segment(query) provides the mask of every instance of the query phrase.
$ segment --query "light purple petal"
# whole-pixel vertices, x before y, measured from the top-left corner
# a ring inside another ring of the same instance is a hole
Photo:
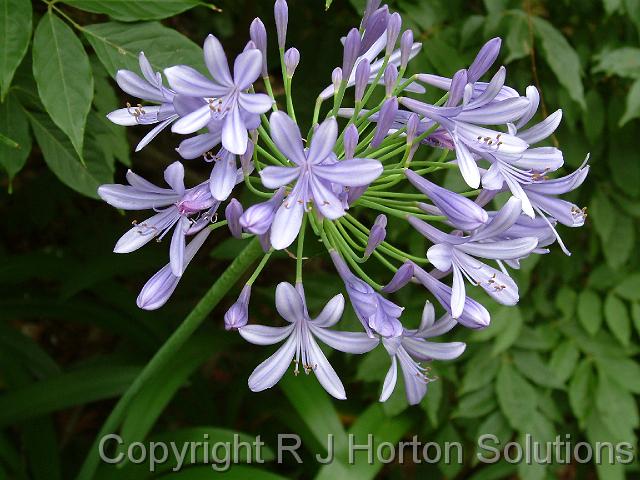
[[[313,197],[315,207],[319,210],[322,215],[331,220],[337,219],[345,214],[342,203],[336,195],[319,179],[314,175],[310,175],[309,184]]]
[[[256,367],[248,380],[248,385],[251,390],[257,392],[270,388],[277,383],[288,369],[295,352],[297,344],[297,335],[295,331],[289,337],[287,341],[272,355]]]
[[[180,162],[176,161],[171,164],[165,169],[164,174],[164,178],[168,185],[170,185],[174,192],[180,194],[184,194],[185,190],[184,181],[184,167]]]
[[[153,85],[152,85],[131,71],[125,70],[119,70],[116,74],[116,81],[121,89],[128,94],[140,99],[162,103],[167,100],[159,89]]]
[[[171,117],[166,120],[160,123],[145,135],[137,145],[134,151],[138,152],[141,150],[149,143],[162,131],[178,117]]]
[[[250,49],[237,56],[234,63],[234,85],[240,90],[247,90],[251,85],[259,76],[262,68],[262,56],[259,50],[255,49]]]
[[[340,319],[343,313],[345,301],[342,294],[338,294],[331,299],[325,306],[321,312],[313,321],[314,326],[325,328],[335,325]]]
[[[184,65],[177,65],[165,69],[164,72],[170,86],[178,93],[190,97],[218,97],[223,96],[228,93],[230,87],[216,84],[196,70],[191,67]]]
[[[278,111],[271,114],[270,119],[270,132],[273,140],[281,151],[288,159],[297,164],[302,166],[306,161],[300,131],[297,125],[288,115],[283,112]]]
[[[177,120],[172,126],[172,132],[180,134],[190,134],[195,132],[206,126],[211,119],[211,110],[208,104],[206,104],[193,112]]]
[[[279,314],[286,320],[292,323],[302,321],[305,317],[305,311],[303,301],[297,290],[290,283],[284,282],[280,282],[276,288],[276,294],[275,298],[276,302],[276,308]]]
[[[247,148],[248,134],[246,126],[242,118],[240,110],[237,105],[233,105],[228,113],[225,117],[222,130],[222,144],[225,149],[232,153],[239,155],[244,154]]]
[[[382,402],[386,402],[394,390],[397,382],[397,361],[395,356],[391,356],[391,365],[385,377],[381,394],[379,401]]]
[[[231,193],[236,183],[237,167],[236,157],[232,154],[224,154],[215,164],[210,176],[210,188],[211,194],[217,201],[223,201],[227,199]]]
[[[229,69],[228,61],[223,48],[218,39],[212,35],[208,35],[203,47],[204,51],[204,57],[205,63],[214,80],[221,85],[228,87],[233,87],[233,81]]]
[[[383,170],[382,164],[378,160],[357,158],[355,159],[340,161],[331,165],[314,165],[313,170],[315,175],[336,184],[344,186],[367,186],[380,176]]]
[[[467,147],[454,136],[453,138],[460,171],[466,183],[472,188],[477,189],[480,185],[480,174],[479,169],[475,160],[469,151]]]
[[[112,122],[118,125],[125,126],[134,126],[139,124],[135,116],[131,114],[129,108],[121,108],[113,111],[107,114],[107,118]]]
[[[270,235],[271,243],[274,249],[279,250],[286,248],[293,243],[299,232],[301,227],[304,210],[304,204],[298,203],[299,195],[294,194],[295,188],[294,190],[277,210],[271,227],[271,231]]]
[[[452,271],[453,277],[452,277],[451,314],[456,319],[462,315],[465,305],[466,296],[464,279],[459,268],[454,265]]]
[[[337,139],[338,131],[337,121],[332,116],[319,125],[313,136],[307,157],[308,162],[311,164],[319,164],[326,159],[333,150]]]
[[[239,92],[238,103],[243,109],[254,114],[261,114],[267,112],[273,104],[273,100],[268,95],[259,93],[258,94]]]
[[[311,324],[310,327],[314,334],[323,342],[332,348],[339,351],[347,353],[360,354],[368,352],[377,346],[380,338],[376,337],[371,338],[365,332],[358,332],[336,331],[324,328]]]
[[[500,235],[515,223],[520,216],[521,208],[521,201],[515,197],[511,197],[500,210],[484,228],[473,234],[470,240],[477,241],[491,239]]]
[[[273,189],[281,187],[290,183],[297,179],[300,174],[300,167],[291,167],[269,166],[260,171],[260,175],[263,185],[267,188],[271,188]]]
[[[181,195],[174,192],[168,189],[161,190],[160,192],[154,191],[143,191],[131,186],[111,184],[101,185],[98,189],[99,196],[106,202],[114,207],[129,210],[144,210],[158,208],[170,205],[180,200]]]
[[[456,342],[438,343],[425,341],[419,338],[405,337],[403,340],[403,345],[409,354],[415,358],[422,361],[427,361],[431,359],[442,360],[452,360],[459,357],[465,350],[467,344],[460,342]]]
[[[169,255],[170,253],[170,263],[173,274],[178,277],[182,276],[185,264],[185,248],[186,246],[185,231],[189,227],[190,221],[187,217],[181,217],[174,229],[170,245]]]
[[[314,372],[319,382],[329,394],[338,399],[346,399],[346,394],[342,383],[331,365],[313,337],[310,335],[306,336],[309,359],[312,363]]]
[[[428,259],[434,267],[443,272],[447,272],[451,268],[452,262],[452,247],[448,244],[436,244],[429,248],[427,252],[427,257]]]
[[[282,341],[289,336],[294,328],[294,325],[289,325],[282,327],[277,327],[258,325],[246,325],[238,329],[238,332],[244,339],[253,344],[260,345],[270,345],[278,343]]]
[[[538,239],[534,237],[525,237],[511,240],[501,240],[489,243],[469,242],[457,246],[456,248],[468,254],[478,257],[488,259],[508,260],[522,258],[527,256],[537,247]]]
[[[114,253],[130,253],[140,248],[155,238],[162,231],[164,227],[174,219],[178,214],[175,208],[169,208],[151,217],[140,224],[133,227],[124,234],[117,242],[114,248]]]
[[[183,159],[194,159],[200,157],[211,150],[221,142],[221,129],[212,133],[200,134],[182,141],[176,150]]]

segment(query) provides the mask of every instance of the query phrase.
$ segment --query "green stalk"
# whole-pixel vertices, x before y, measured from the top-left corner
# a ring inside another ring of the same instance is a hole
[[[118,429],[132,400],[140,391],[147,381],[154,377],[162,368],[176,360],[175,356],[186,342],[194,333],[224,296],[246,271],[263,253],[257,238],[250,242],[205,294],[181,324],[166,341],[132,383],[113,409],[96,437],[76,478],[78,480],[92,480],[99,464],[99,454],[98,447],[101,440],[106,434],[113,433]]]

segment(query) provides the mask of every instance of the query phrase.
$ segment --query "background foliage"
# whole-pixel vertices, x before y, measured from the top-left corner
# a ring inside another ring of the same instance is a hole
[[[432,366],[440,377],[420,406],[408,408],[400,389],[385,405],[376,402],[388,359],[381,348],[361,359],[337,354],[332,359],[351,393],[347,402],[332,402],[313,379],[286,375],[280,387],[257,395],[246,389],[246,378],[268,350],[248,346],[222,328],[222,314],[238,293],[235,287],[169,365],[146,383],[126,409],[119,431],[127,441],[148,439],[201,440],[206,431],[212,443],[242,431],[251,438],[258,434],[273,448],[276,432],[298,432],[303,436],[305,464],[275,464],[270,454],[265,465],[233,466],[228,477],[261,479],[288,478],[414,478],[529,479],[594,477],[614,480],[638,475],[638,461],[630,466],[480,464],[468,453],[464,465],[345,465],[345,432],[392,442],[417,434],[423,440],[463,442],[472,453],[478,433],[495,433],[501,440],[522,439],[525,431],[541,442],[570,433],[573,441],[638,441],[640,378],[640,258],[637,253],[640,206],[640,160],[636,152],[640,130],[640,0],[399,0],[390,2],[425,45],[413,68],[448,75],[468,63],[484,41],[499,34],[504,40],[501,60],[508,68],[508,82],[522,91],[531,82],[541,87],[546,112],[562,107],[565,121],[553,140],[564,150],[568,170],[574,170],[591,151],[592,172],[575,200],[590,209],[586,228],[561,233],[574,256],[567,258],[557,249],[518,272],[522,301],[516,309],[492,308],[492,327],[478,332],[455,331],[452,337],[469,342],[468,350],[457,363]],[[209,31],[220,36],[231,53],[239,53],[247,39],[248,22],[258,14],[271,23],[272,2],[253,0],[220,1],[223,12],[196,0],[135,1],[83,0],[58,1],[0,0],[0,164],[4,169],[0,206],[3,239],[0,245],[0,427],[0,478],[72,479],[87,453],[88,446],[122,393],[242,246],[219,233],[189,270],[170,305],[155,313],[137,311],[134,298],[145,279],[165,262],[165,244],[124,257],[110,253],[115,241],[131,219],[96,201],[97,185],[121,179],[127,166],[153,179],[177,156],[170,154],[178,139],[168,133],[138,155],[131,152],[142,132],[110,125],[104,115],[127,101],[114,88],[112,77],[118,68],[137,70],[136,54],[143,49],[156,69],[178,62],[201,65],[200,43]],[[291,1],[290,45],[298,46],[303,55],[294,86],[299,117],[309,119],[315,94],[328,83],[333,66],[339,63],[339,35],[357,23],[364,1],[335,1],[325,14],[323,1]],[[269,322],[273,315],[273,279],[292,279],[293,262],[283,255],[253,294],[251,317]],[[307,267],[311,310],[337,292],[335,279],[318,247]],[[167,465],[153,475],[169,480],[210,478],[211,467],[195,466],[174,474]],[[98,478],[151,478],[144,466],[128,465],[119,469],[100,467]],[[322,452],[327,433],[335,433],[339,462],[320,468],[312,456]],[[423,240],[397,224],[388,232],[414,253],[424,254]],[[422,291],[404,291],[400,298],[408,308],[403,319],[417,319],[424,300]],[[194,182],[204,174],[197,162],[186,165]]]

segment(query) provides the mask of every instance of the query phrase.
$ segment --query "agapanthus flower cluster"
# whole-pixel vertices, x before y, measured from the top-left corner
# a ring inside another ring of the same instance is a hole
[[[285,0],[275,1],[274,14],[284,93],[281,103],[274,98],[267,55],[267,33],[262,19],[252,21],[245,50],[230,62],[219,40],[210,34],[203,43],[205,73],[187,65],[175,65],[156,73],[143,53],[139,57],[142,76],[122,69],[115,81],[132,98],[127,107],[110,113],[109,119],[121,125],[155,125],[136,146],[139,151],[165,128],[186,136],[175,149],[182,160],[207,162],[211,167],[209,179],[187,188],[183,163],[176,161],[164,170],[165,186],[158,186],[129,171],[126,185],[102,185],[98,194],[116,209],[149,210],[148,219],[135,223],[116,243],[115,253],[128,253],[170,235],[168,263],[145,284],[137,300],[139,308],[154,310],[167,303],[192,259],[210,235],[221,235],[223,225],[236,238],[258,237],[266,255],[224,317],[224,325],[255,345],[283,344],[248,377],[249,388],[257,392],[274,386],[293,364],[293,373],[314,373],[327,392],[339,399],[346,398],[345,388],[317,341],[339,351],[360,354],[382,347],[389,353],[390,365],[379,400],[385,401],[395,389],[399,366],[410,405],[420,402],[432,380],[426,362],[455,359],[464,352],[465,343],[432,341],[455,327],[478,329],[490,325],[490,313],[468,294],[478,287],[501,305],[515,305],[519,299],[518,286],[508,272],[530,255],[547,253],[555,241],[569,255],[557,232],[558,223],[572,228],[583,225],[586,210],[558,197],[579,187],[590,170],[586,164],[566,177],[549,177],[563,166],[563,153],[554,146],[534,146],[551,136],[560,123],[561,110],[531,125],[541,100],[535,86],[527,87],[524,97],[507,85],[505,67],[493,68],[502,42],[497,38],[487,41],[471,64],[447,78],[427,73],[407,74],[408,64],[422,49],[410,29],[402,32],[402,18],[377,0],[369,0],[361,24],[342,37],[343,62],[333,70],[328,86],[316,97],[313,119],[307,131],[297,119],[291,94],[295,73],[305,54],[287,46],[288,8]],[[287,249],[296,273],[295,285],[283,281],[276,287],[275,308],[284,321],[283,326],[250,324],[249,308],[252,284],[265,268],[273,251]],[[338,292],[314,319],[308,312],[303,283],[305,240],[312,236],[321,241],[346,295]],[[387,241],[388,217],[400,218],[423,236],[429,247],[418,257]],[[425,287],[425,305],[422,320],[407,318],[393,294],[411,282]],[[359,332],[336,329],[347,299],[363,327]],[[470,190],[455,192],[435,183],[444,169],[459,175]],[[386,278],[374,280],[367,273],[369,262],[379,262],[390,271]],[[242,185],[257,201],[243,205],[234,195]],[[444,312],[436,321],[436,307]]]

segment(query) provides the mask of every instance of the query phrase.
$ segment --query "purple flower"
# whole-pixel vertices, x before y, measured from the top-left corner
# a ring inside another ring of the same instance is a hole
[[[156,237],[160,240],[175,226],[170,245],[170,262],[173,275],[181,276],[186,265],[185,254],[186,236],[197,233],[209,224],[220,203],[211,196],[208,181],[190,189],[184,189],[184,168],[180,162],[175,162],[165,169],[164,177],[170,188],[159,188],[130,171],[126,174],[129,185],[112,184],[99,186],[98,193],[100,197],[114,207],[129,210],[137,210],[154,209],[157,213],[141,223],[134,222],[134,226],[119,239],[114,249],[114,253],[129,253],[138,249]]]
[[[339,294],[329,301],[317,318],[311,319],[308,313],[302,284],[297,284],[295,288],[290,283],[282,282],[276,287],[276,307],[279,313],[289,324],[283,327],[275,327],[259,325],[247,325],[240,328],[239,333],[245,340],[258,345],[269,345],[284,341],[283,345],[270,357],[255,368],[248,381],[249,388],[256,393],[272,387],[280,380],[289,367],[293,358],[295,365],[294,374],[298,374],[300,365],[306,374],[314,372],[318,380],[328,393],[338,399],[346,399],[346,394],[342,383],[317,343],[316,338],[332,348],[343,352],[360,354],[370,351],[379,343],[378,339],[369,337],[364,333],[329,330],[341,319],[344,307],[344,297]]]
[[[342,71],[345,76],[350,76],[353,70],[360,49],[361,41],[360,34],[357,28],[352,28],[349,32],[346,37],[344,44],[344,49]]]
[[[136,151],[140,151],[145,146],[167,126],[180,117],[178,111],[189,110],[193,100],[183,96],[175,95],[174,91],[164,87],[160,73],[154,72],[143,51],[139,55],[140,68],[144,78],[140,78],[136,73],[126,70],[119,70],[116,75],[116,81],[122,90],[131,95],[143,100],[158,103],[159,105],[144,106],[138,105],[134,107],[127,103],[127,108],[115,110],[107,115],[108,119],[114,123],[125,126],[158,124],[142,139],[136,147]]]
[[[504,183],[514,196],[522,201],[523,211],[532,218],[536,215],[531,200],[528,186],[544,180],[547,173],[552,172],[560,168],[564,163],[562,151],[554,147],[536,147],[517,154],[497,150],[492,152],[487,151],[481,152],[482,157],[490,162],[491,166],[482,177],[482,184],[485,189],[494,190],[502,190]],[[515,125],[510,125],[510,131],[514,136],[530,143],[536,143],[551,135],[560,123],[563,114],[559,109],[542,122],[522,132],[517,132]],[[537,91],[534,87],[535,95],[534,99],[537,98]],[[533,90],[529,89],[530,95]],[[527,113],[527,117],[531,114]]]
[[[368,159],[356,159],[337,161],[333,149],[337,139],[338,127],[335,118],[330,118],[318,126],[308,150],[304,149],[300,132],[298,127],[289,116],[282,112],[273,112],[270,118],[270,127],[273,140],[284,155],[294,164],[290,167],[269,166],[260,171],[262,182],[266,188],[278,188],[296,182],[283,204],[278,208],[271,229],[271,243],[275,249],[283,249],[289,246],[296,238],[300,229],[303,213],[311,201],[325,218],[335,219],[345,214],[342,203],[332,190],[332,184],[342,187],[368,185],[381,174],[383,167],[379,161]]]
[[[248,322],[248,308],[251,292],[251,284],[245,284],[237,300],[227,311],[224,316],[225,330],[239,329],[245,326]]]
[[[225,149],[235,154],[245,153],[248,138],[246,123],[242,112],[254,115],[265,113],[272,107],[272,100],[268,95],[245,92],[260,75],[262,64],[262,55],[258,49],[250,49],[240,54],[235,60],[233,78],[230,72],[226,56],[222,46],[215,36],[209,35],[204,43],[204,55],[205,63],[214,81],[208,79],[191,67],[179,65],[164,70],[171,87],[177,92],[192,97],[202,97],[201,106],[173,124],[172,131],[183,134],[192,133],[206,126],[213,120],[221,121],[221,140]]]
[[[240,224],[247,232],[258,235],[263,235],[269,230],[273,222],[276,212],[282,203],[285,196],[285,188],[282,187],[275,192],[272,198],[265,202],[258,203],[251,206],[242,214],[239,220]]]
[[[377,121],[376,131],[371,143],[371,147],[375,148],[379,146],[387,135],[394,121],[398,108],[398,99],[395,97],[391,97],[384,102],[380,110],[380,114]]]
[[[438,280],[418,266],[414,264],[414,274],[417,280],[434,295],[440,304],[451,314],[452,294],[452,289],[448,286]],[[460,316],[454,319],[459,323],[469,328],[476,329],[487,327],[490,322],[490,316],[487,310],[479,302],[465,296],[464,301],[464,307]]]
[[[453,226],[461,230],[470,231],[477,229],[486,223],[489,218],[486,211],[474,202],[463,196],[433,183],[422,177],[409,169],[404,172],[408,179],[416,188],[429,197],[434,204]]]
[[[381,244],[384,240],[386,236],[386,231],[387,219],[384,214],[377,215],[377,217],[371,229],[366,248],[364,254],[365,257],[369,257],[373,252],[377,246]]]
[[[428,377],[428,368],[423,367],[419,362],[434,360],[451,360],[457,358],[464,352],[466,345],[461,342],[438,343],[426,340],[443,334],[451,330],[458,323],[449,315],[445,315],[436,322],[434,309],[431,303],[427,302],[424,308],[420,327],[415,330],[404,329],[401,336],[390,338],[382,338],[383,345],[389,354],[392,362],[385,378],[380,399],[381,403],[386,401],[394,390],[397,382],[397,371],[399,363],[404,379],[406,396],[409,404],[414,405],[419,403],[427,392],[427,386],[433,379]]]
[[[262,58],[262,67],[261,71],[262,77],[268,77],[267,58],[267,33],[264,24],[260,18],[255,18],[250,25],[250,37],[257,49],[261,52]]]
[[[240,222],[240,218],[243,214],[243,208],[240,202],[234,198],[230,201],[225,209],[225,219],[227,220],[229,229],[232,235],[237,238],[241,238],[242,228]]]
[[[137,298],[137,304],[139,308],[146,310],[154,310],[163,306],[168,300],[175,290],[181,278],[173,273],[171,264],[167,264],[147,281]],[[189,264],[199,249],[211,233],[211,229],[205,228],[198,233],[194,237],[187,245],[184,254],[185,262],[184,269]]]
[[[353,159],[355,154],[356,149],[359,141],[359,133],[357,128],[354,124],[350,124],[345,130],[344,135],[344,141],[345,159]]]
[[[373,290],[371,286],[354,275],[338,252],[330,249],[330,255],[337,270],[344,283],[355,312],[369,336],[373,336],[373,331],[384,337],[392,337],[401,335],[403,327],[399,319],[404,309],[383,297]]]
[[[300,52],[295,48],[289,48],[284,55],[284,59],[287,75],[290,79],[294,74],[300,60]]]
[[[408,216],[409,223],[434,244],[427,252],[427,257],[434,267],[442,272],[452,271],[453,279],[450,309],[453,317],[457,318],[462,315],[466,297],[464,282],[465,278],[472,284],[481,286],[488,294],[498,302],[505,305],[515,305],[518,301],[518,288],[510,276],[503,272],[487,265],[476,258],[500,260],[510,260],[526,257],[536,248],[538,241],[536,237],[527,237],[509,240],[495,240],[495,237],[501,235],[517,221],[521,212],[521,202],[513,196],[492,220],[467,237],[463,237],[444,233],[425,222],[412,216]]]
[[[409,261],[405,261],[401,267],[397,270],[392,279],[382,290],[383,292],[388,293],[392,293],[398,291],[412,280],[414,273],[414,266],[413,262]]]
[[[274,14],[276,26],[278,42],[279,49],[284,49],[286,44],[287,29],[288,23],[288,6],[286,0],[276,0],[274,7]]]

